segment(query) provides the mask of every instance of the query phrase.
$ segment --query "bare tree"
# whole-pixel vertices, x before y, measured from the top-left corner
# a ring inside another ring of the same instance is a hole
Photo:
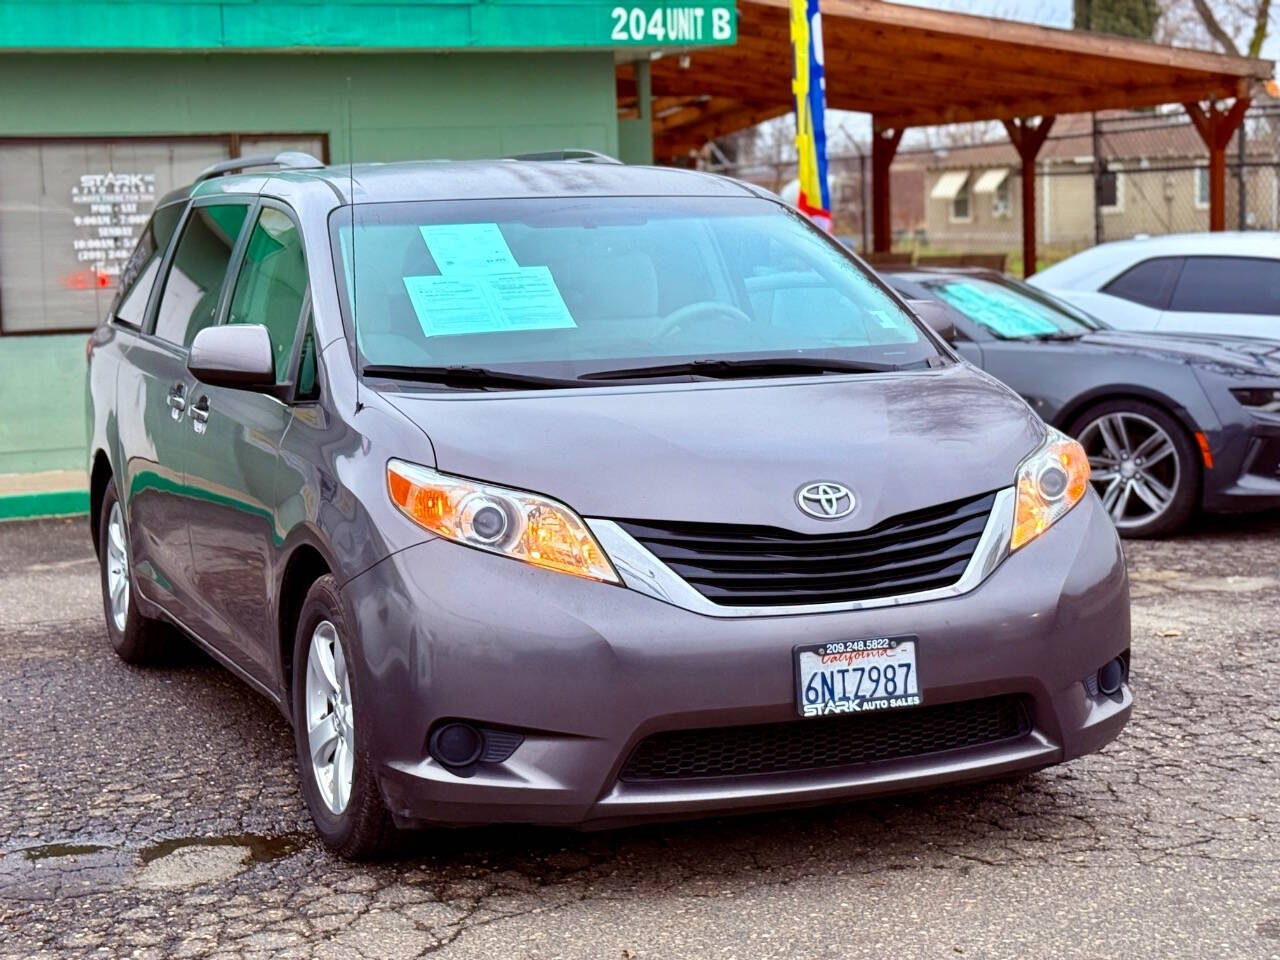
[[[1258,57],[1270,33],[1273,9],[1272,0],[1165,0],[1161,24],[1156,37],[1162,41],[1216,49],[1232,55]]]

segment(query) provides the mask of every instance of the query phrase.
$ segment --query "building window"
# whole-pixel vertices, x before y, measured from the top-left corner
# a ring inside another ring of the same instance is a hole
[[[992,202],[992,212],[994,217],[1001,218],[1010,217],[1012,210],[1009,178],[1005,178],[995,190]]]
[[[968,222],[972,216],[972,193],[970,185],[967,181],[958,190],[951,202],[950,219],[954,222]]]
[[[1124,208],[1123,199],[1123,181],[1120,171],[1113,169],[1104,169],[1099,175],[1097,181],[1097,203],[1104,213],[1122,212]]]
[[[1209,170],[1206,166],[1195,169],[1195,204],[1198,209],[1207,209],[1210,205],[1210,183]]]
[[[0,139],[0,334],[52,333],[90,330],[102,320],[115,296],[119,278],[157,201],[172,189],[191,182],[203,167],[235,155],[300,150],[324,157],[327,145],[324,135],[223,135],[204,137],[93,139],[84,138]]]

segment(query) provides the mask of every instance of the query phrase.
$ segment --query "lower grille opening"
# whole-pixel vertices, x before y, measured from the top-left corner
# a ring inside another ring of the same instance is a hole
[[[625,781],[655,781],[759,775],[848,766],[922,756],[1025,736],[1031,729],[1030,706],[1025,696],[1012,695],[902,710],[747,726],[670,731],[649,736],[636,747],[619,777]]]

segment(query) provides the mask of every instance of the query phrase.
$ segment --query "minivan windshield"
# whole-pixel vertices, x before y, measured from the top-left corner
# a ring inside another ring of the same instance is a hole
[[[798,215],[761,198],[596,197],[372,203],[340,208],[330,217],[335,259],[345,277],[344,306],[367,373],[389,374],[449,370],[454,386],[479,383],[481,373],[501,372],[507,386],[520,386],[515,377],[598,385],[635,376],[766,376],[869,371],[925,364],[939,353],[911,316],[847,254]]]

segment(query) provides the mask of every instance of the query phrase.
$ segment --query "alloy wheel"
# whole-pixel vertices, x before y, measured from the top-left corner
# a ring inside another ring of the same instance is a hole
[[[123,633],[127,622],[130,602],[130,571],[122,511],[118,500],[112,503],[108,520],[105,555],[108,602],[111,618],[117,630]]]
[[[311,638],[305,684],[305,717],[308,748],[315,783],[327,808],[334,814],[342,814],[349,801],[352,787],[355,741],[350,681],[345,653],[337,630],[332,622],[325,620],[317,625]]]
[[[1102,415],[1085,426],[1078,438],[1087,453],[1092,472],[1092,482],[1117,527],[1123,529],[1148,524],[1165,513],[1175,499],[1181,478],[1181,466],[1173,440],[1161,426],[1147,416],[1134,412],[1118,411]]]

